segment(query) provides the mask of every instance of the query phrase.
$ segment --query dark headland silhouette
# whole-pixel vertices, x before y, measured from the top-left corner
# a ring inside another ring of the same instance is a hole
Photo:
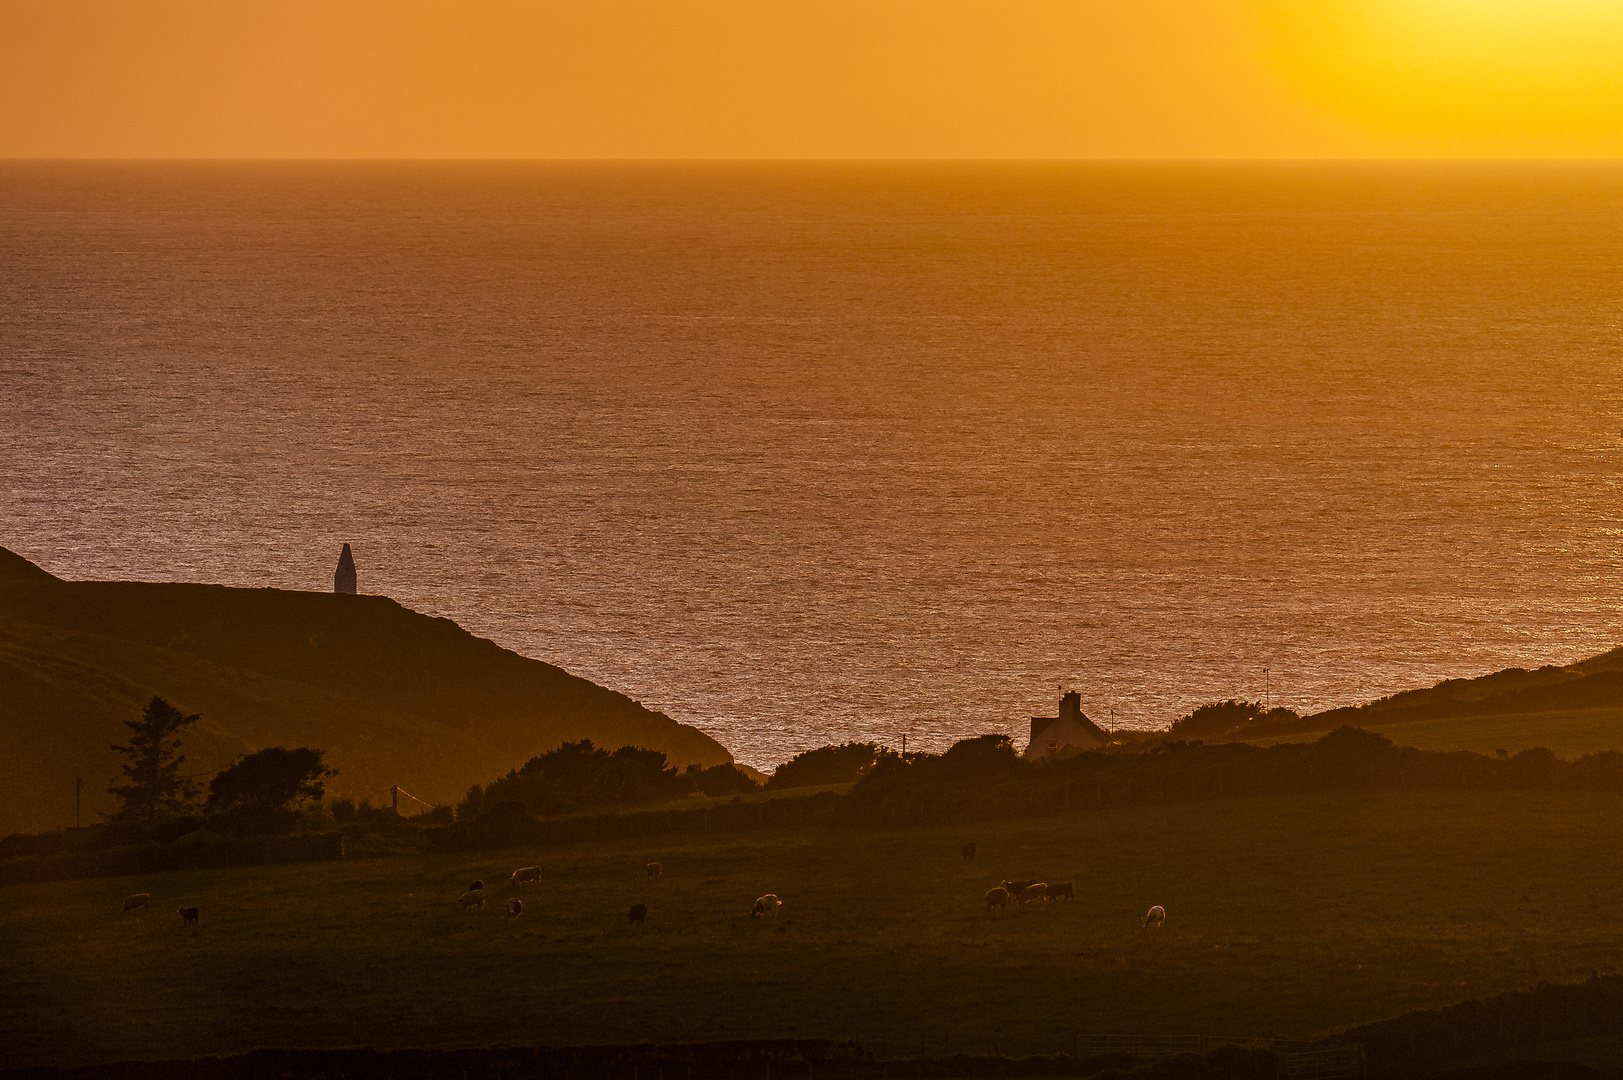
[[[385,597],[188,584],[65,581],[0,547],[0,752],[7,764],[8,783],[0,786],[0,834],[73,825],[75,779],[84,779],[84,823],[113,804],[106,790],[120,766],[110,747],[127,733],[122,725],[156,694],[203,718],[186,736],[187,768],[199,772],[225,766],[239,754],[275,745],[320,747],[340,773],[330,791],[381,800],[395,783],[424,798],[445,803],[565,740],[589,739],[601,746],[636,745],[664,751],[675,765],[730,763],[731,754],[715,740],[621,694],[476,637],[453,622],[416,613]]]

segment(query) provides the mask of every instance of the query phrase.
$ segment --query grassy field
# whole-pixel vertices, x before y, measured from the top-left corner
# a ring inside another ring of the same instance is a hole
[[[1612,707],[1555,712],[1415,721],[1383,725],[1373,722],[1363,725],[1402,746],[1413,746],[1425,750],[1448,751],[1466,750],[1491,756],[1501,748],[1511,753],[1535,747],[1546,747],[1569,761],[1596,751],[1623,749],[1623,708]],[[1253,741],[1259,745],[1317,741],[1325,733],[1315,732]]]
[[[1076,1031],[1311,1035],[1424,1007],[1623,967],[1623,797],[1586,793],[1411,792],[1224,801],[937,830],[774,836],[675,847],[646,842],[103,879],[0,888],[0,1065],[195,1056],[272,1045],[419,1047],[811,1037],[854,1038],[881,1052],[1058,1052]],[[980,895],[1002,875],[1076,881],[1077,901],[988,917]],[[494,900],[521,895],[527,911],[512,924],[497,910],[462,916],[452,902],[474,876],[491,881]],[[508,889],[506,873],[531,861],[544,867],[544,886]],[[750,920],[750,901],[773,890],[786,902],[776,920]],[[152,916],[119,918],[120,899],[141,890],[154,896]],[[1170,912],[1164,931],[1141,931],[1138,917],[1154,902]],[[646,928],[629,928],[624,911],[638,901],[651,909]],[[185,932],[174,909],[200,906],[201,928]],[[977,863],[962,863],[956,847],[971,838],[981,845]],[[654,882],[642,870],[656,858],[667,872]]]

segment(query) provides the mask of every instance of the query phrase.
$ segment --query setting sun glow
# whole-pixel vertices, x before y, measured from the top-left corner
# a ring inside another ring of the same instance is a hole
[[[1623,55],[1623,6],[1591,0],[1539,3],[1528,0],[1332,0],[1323,4],[1277,3],[1269,13],[1271,59],[1308,98],[1374,133],[1416,142],[1417,149],[1437,153],[1489,152],[1513,155],[1616,153],[1623,110],[1623,77],[1616,58]]]
[[[758,3],[742,0],[558,2],[420,0],[412,4],[165,0],[133,5],[97,0],[0,0],[0,157],[1007,158],[1610,156],[1623,152],[1623,5],[1595,0],[1153,0],[1126,6],[1097,0],[913,0]]]

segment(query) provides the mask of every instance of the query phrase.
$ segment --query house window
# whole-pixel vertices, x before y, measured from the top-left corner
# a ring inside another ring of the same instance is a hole
[[[1047,748],[1051,750],[1053,749],[1057,749],[1058,745],[1057,741],[1051,741],[1047,743]]]

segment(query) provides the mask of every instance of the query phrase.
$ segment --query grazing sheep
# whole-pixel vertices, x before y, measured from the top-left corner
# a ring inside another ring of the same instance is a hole
[[[1047,892],[1047,887],[1044,883],[1038,882],[1030,885],[1019,893],[1018,897],[1019,903],[1023,905],[1033,902],[1046,900]]]
[[[977,844],[973,842],[962,844],[961,851],[962,857],[964,861],[972,861],[976,858],[977,850]]]
[[[198,907],[179,908],[178,912],[183,921],[183,926],[189,925],[194,926],[198,924],[199,918],[199,914]]]
[[[507,903],[506,908],[509,919],[515,918],[522,914],[523,908],[522,901],[517,898],[511,898]]]
[[[1146,929],[1152,925],[1158,928],[1163,927],[1166,913],[1164,909],[1160,904],[1151,907],[1144,917],[1141,926]]]
[[[775,917],[777,910],[782,904],[776,894],[766,894],[756,900],[750,917],[765,915]]]
[[[1010,895],[1007,890],[1001,887],[994,887],[985,894],[985,901],[988,913],[992,913],[996,909],[1006,909],[1010,899]]]
[[[518,869],[513,872],[510,879],[510,885],[515,886],[527,882],[540,883],[541,870],[538,865]]]
[[[1039,884],[1034,878],[1033,880],[1011,881],[1005,880],[1000,882],[998,885],[1010,893],[1011,898],[1017,897],[1033,884]]]
[[[1046,889],[1046,898],[1050,900],[1064,899],[1070,901],[1074,900],[1074,884],[1066,881],[1065,883],[1047,884]]]
[[[472,889],[463,894],[458,901],[464,913],[471,907],[482,911],[485,900],[485,895],[483,889]]]
[[[658,878],[662,876],[663,870],[662,864],[658,862],[652,862],[647,864],[646,869],[646,873],[649,878]]]
[[[485,888],[485,884],[482,879],[475,879],[468,887],[468,891],[481,891]]]
[[[150,912],[150,894],[141,893],[129,896],[125,899],[121,912],[121,918],[124,913],[139,909],[145,912]]]
[[[648,912],[646,906],[642,904],[636,904],[631,907],[628,913],[629,924],[639,926],[644,925]]]

